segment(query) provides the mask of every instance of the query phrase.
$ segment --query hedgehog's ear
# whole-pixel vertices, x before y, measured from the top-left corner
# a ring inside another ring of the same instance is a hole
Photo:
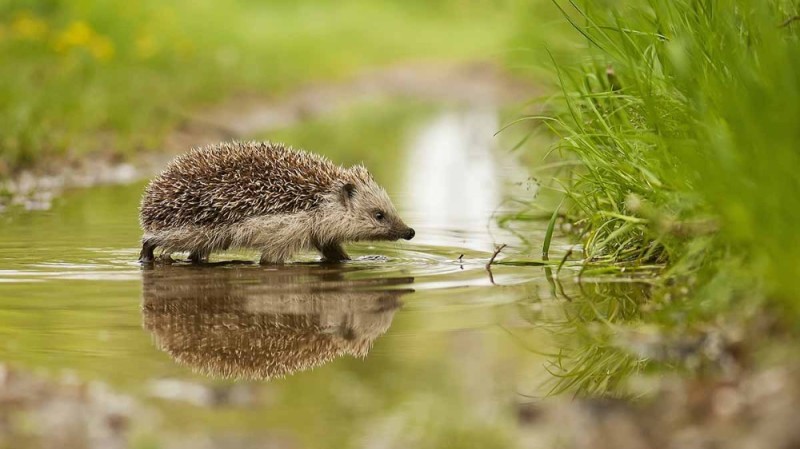
[[[347,183],[342,186],[340,194],[340,200],[344,206],[349,206],[350,202],[354,196],[356,191],[355,189],[355,185],[351,183]]]

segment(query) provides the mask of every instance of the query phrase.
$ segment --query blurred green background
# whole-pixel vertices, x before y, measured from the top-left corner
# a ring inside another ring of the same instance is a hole
[[[97,153],[123,158],[135,151],[156,149],[164,135],[190,111],[194,111],[235,93],[270,97],[307,82],[340,79],[365,68],[412,60],[503,60],[517,2],[468,0],[414,1],[235,1],[222,3],[206,0],[113,2],[95,1],[0,1],[0,77],[0,122],[4,123],[0,142],[0,176],[55,156],[74,158]]]

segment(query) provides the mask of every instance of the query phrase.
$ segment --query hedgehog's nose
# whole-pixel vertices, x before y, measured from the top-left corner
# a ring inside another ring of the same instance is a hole
[[[403,237],[406,240],[411,240],[415,235],[415,230],[412,228],[408,228],[408,229]]]

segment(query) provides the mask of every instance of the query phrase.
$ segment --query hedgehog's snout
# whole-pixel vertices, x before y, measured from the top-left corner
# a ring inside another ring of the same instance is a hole
[[[411,240],[415,235],[415,230],[412,228],[408,228],[402,238],[406,240]]]

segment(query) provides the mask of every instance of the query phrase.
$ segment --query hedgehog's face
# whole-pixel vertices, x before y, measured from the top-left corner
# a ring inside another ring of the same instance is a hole
[[[393,240],[404,239],[409,240],[414,237],[415,231],[402,221],[384,189],[371,179],[355,184],[348,183],[341,187],[340,198],[341,203],[346,209],[348,233],[351,240]]]

